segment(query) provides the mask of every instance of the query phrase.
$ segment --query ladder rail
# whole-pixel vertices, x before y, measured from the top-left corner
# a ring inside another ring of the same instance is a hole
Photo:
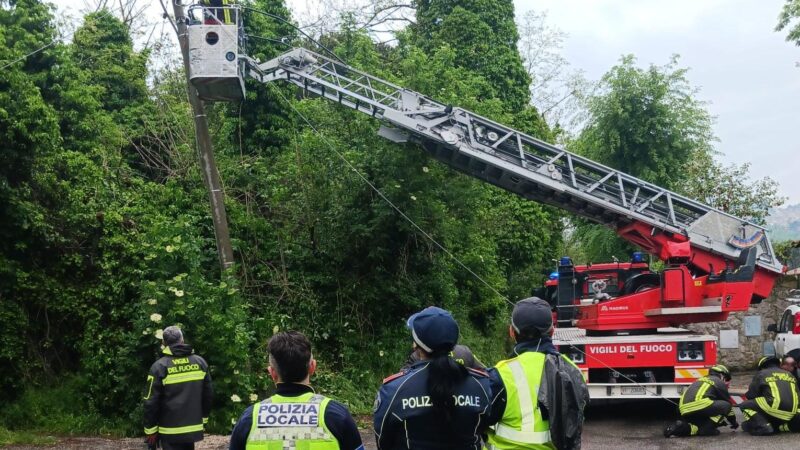
[[[448,147],[473,159],[462,170],[519,194],[557,205],[595,221],[606,223],[620,218],[645,223],[657,229],[687,237],[693,245],[731,259],[737,258],[741,249],[728,245],[729,236],[740,234],[742,238],[762,232],[764,238],[755,244],[760,248],[758,265],[774,272],[782,270],[763,227],[553,145],[461,108],[445,105],[425,96],[305,49],[296,48],[261,65],[248,59],[249,76],[265,83],[282,80],[295,84],[309,93],[323,97],[381,120],[396,129],[383,135],[399,142],[410,140],[426,144],[429,150],[437,146]],[[496,181],[488,180],[482,170],[489,166],[505,172]],[[524,193],[536,189],[547,191],[561,200],[550,199],[544,194]],[[514,177],[520,178],[533,186],[514,187]]]

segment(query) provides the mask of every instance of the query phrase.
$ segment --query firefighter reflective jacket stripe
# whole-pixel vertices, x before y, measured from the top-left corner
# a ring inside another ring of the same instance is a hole
[[[148,375],[144,391],[144,434],[160,433],[165,442],[195,442],[203,439],[203,429],[210,412],[212,392],[208,365],[204,359],[194,354],[190,346],[183,343],[164,348],[164,356],[153,364]]]
[[[797,412],[798,408],[798,395],[796,386],[796,382],[789,382],[794,380],[794,376],[788,373],[782,377],[785,374],[776,373],[772,376],[765,379],[769,387],[772,399],[771,403],[767,397],[757,397],[755,400],[759,407],[766,413],[781,420],[788,421],[792,419]],[[786,408],[786,399],[791,399],[790,407]]]
[[[247,439],[246,450],[339,450],[339,444],[325,423],[325,410],[330,400],[323,396],[309,392],[296,397],[287,397],[275,395],[268,399],[254,405],[252,426]]]
[[[758,372],[746,395],[748,399],[754,400],[760,409],[765,413],[779,420],[790,421],[798,411],[798,401],[797,382],[793,374],[776,367],[769,367]]]
[[[548,421],[544,420],[538,402],[538,394],[544,368],[546,355],[538,352],[524,352],[517,357],[499,362],[496,367],[506,389],[507,402],[501,421],[488,431],[488,449],[555,449],[551,442]]]
[[[714,388],[714,381],[707,377],[702,377],[694,383],[681,395],[679,403],[679,410],[681,415],[684,415],[702,410],[713,404],[713,400],[708,394],[709,389]]]

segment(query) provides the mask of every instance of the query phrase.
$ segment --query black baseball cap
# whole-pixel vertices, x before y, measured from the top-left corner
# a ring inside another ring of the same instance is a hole
[[[451,351],[458,341],[459,333],[458,325],[452,315],[447,311],[437,307],[431,306],[420,311],[412,315],[407,321],[407,326],[411,331],[414,342],[421,348],[429,353],[440,351]]]
[[[550,305],[544,300],[537,297],[531,297],[518,301],[515,305],[512,312],[511,324],[515,332],[519,334],[538,334],[543,335],[549,331],[552,327],[552,314]]]

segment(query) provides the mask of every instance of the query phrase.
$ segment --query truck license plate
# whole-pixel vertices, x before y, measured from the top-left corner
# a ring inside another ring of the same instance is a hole
[[[621,390],[621,394],[624,395],[645,395],[647,390],[643,387],[633,386],[631,387],[622,387]]]

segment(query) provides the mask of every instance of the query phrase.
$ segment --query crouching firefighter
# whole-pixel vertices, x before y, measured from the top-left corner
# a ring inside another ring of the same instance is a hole
[[[696,380],[680,397],[679,408],[681,418],[664,429],[664,437],[677,436],[711,436],[719,434],[718,427],[724,426],[726,421],[732,429],[738,428],[738,423],[732,407],[732,403],[728,388],[731,378],[730,371],[723,365],[716,365],[709,369],[709,375]]]
[[[744,415],[743,429],[752,435],[769,435],[777,432],[800,431],[800,424],[796,416],[798,409],[798,399],[797,382],[794,375],[780,368],[780,362],[774,355],[760,358],[758,365],[759,371],[755,376],[745,396],[747,400],[739,405]]]

